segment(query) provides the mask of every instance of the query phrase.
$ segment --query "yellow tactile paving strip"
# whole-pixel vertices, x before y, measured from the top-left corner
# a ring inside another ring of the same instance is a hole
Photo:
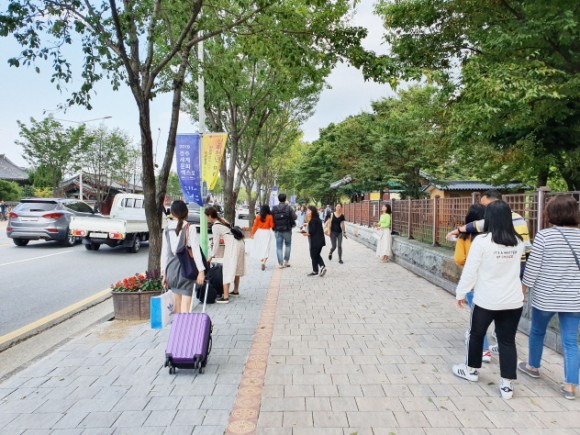
[[[261,405],[261,400],[270,346],[272,337],[282,271],[276,268],[273,274],[252,345],[242,378],[236,399],[229,417],[229,421],[225,435],[255,434]]]

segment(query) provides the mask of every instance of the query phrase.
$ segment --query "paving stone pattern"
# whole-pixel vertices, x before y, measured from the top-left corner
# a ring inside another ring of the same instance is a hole
[[[499,375],[497,356],[481,370],[479,383],[470,383],[451,375],[451,364],[464,361],[464,337],[468,312],[455,310],[453,296],[393,263],[379,264],[373,252],[351,240],[344,241],[344,265],[326,259],[329,271],[325,277],[306,277],[311,268],[306,239],[296,234],[293,239],[292,267],[279,271],[260,272],[257,262],[248,260],[248,276],[242,280],[241,296],[228,305],[211,305],[208,310],[215,324],[213,348],[205,374],[180,369],[174,377],[163,366],[168,330],[153,331],[144,323],[110,322],[97,326],[88,333],[73,340],[0,385],[0,434],[223,434],[229,422],[240,418],[240,389],[261,388],[261,403],[255,426],[237,426],[238,433],[287,435],[440,434],[580,434],[580,400],[567,401],[557,392],[562,375],[562,356],[545,349],[541,380],[519,376],[512,401],[501,400],[497,386]],[[267,364],[260,384],[250,379],[258,377],[255,359],[249,357],[251,349],[268,348]],[[527,337],[519,334],[517,341],[521,360],[527,356]],[[267,345],[257,340],[265,333],[257,328],[258,322],[271,325]],[[267,290],[277,285],[275,299]],[[249,402],[242,417],[249,417]]]
[[[344,264],[339,264],[336,252],[332,261],[328,260],[328,246],[322,251],[328,270],[325,277],[309,277],[310,265],[306,243],[294,237],[292,268],[283,270],[258,424],[257,434],[327,435],[372,434],[563,434],[580,433],[580,400],[566,401],[558,391],[562,375],[562,356],[545,349],[541,379],[535,380],[521,376],[515,384],[514,398],[510,401],[501,400],[498,389],[499,369],[497,356],[481,369],[479,383],[470,383],[453,375],[450,369],[452,364],[465,361],[464,335],[468,320],[467,311],[457,311],[452,295],[393,263],[381,264],[372,251],[351,240],[344,241]],[[527,357],[527,336],[517,335],[519,358]]]
[[[75,339],[0,385],[0,434],[8,435],[28,433],[43,434],[223,434],[235,399],[266,293],[270,284],[275,261],[270,260],[270,268],[263,272],[255,260],[247,258],[248,277],[242,277],[240,295],[227,305],[208,305],[208,311],[214,324],[213,347],[205,373],[200,376],[196,370],[177,370],[177,375],[170,375],[164,365],[164,353],[170,328],[160,331],[152,330],[144,323],[114,321],[99,325],[85,335]]]

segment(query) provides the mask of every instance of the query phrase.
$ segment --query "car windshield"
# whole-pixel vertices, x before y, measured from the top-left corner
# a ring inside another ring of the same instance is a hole
[[[199,212],[200,208],[200,206],[198,204],[194,203],[189,203],[191,204],[187,204],[187,206],[190,212],[192,211]]]
[[[14,211],[25,212],[23,211],[36,212],[42,212],[47,211],[54,210],[57,206],[56,202],[45,202],[47,201],[37,202],[32,201],[30,202],[22,202],[16,207]]]

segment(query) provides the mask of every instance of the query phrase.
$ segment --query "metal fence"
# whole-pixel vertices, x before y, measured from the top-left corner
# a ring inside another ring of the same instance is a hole
[[[382,203],[390,203],[392,208],[392,229],[400,235],[437,246],[453,247],[453,244],[445,239],[446,234],[463,223],[469,207],[479,201],[479,194],[473,194],[469,197],[411,200],[365,201],[357,203],[344,204],[345,217],[348,222],[369,226],[374,226],[379,220]],[[580,192],[551,192],[545,188],[541,188],[534,192],[503,195],[503,199],[509,204],[512,210],[525,218],[528,224],[531,240],[535,237],[536,232],[548,226],[543,211],[548,200],[555,196],[562,195],[572,195],[580,205]]]

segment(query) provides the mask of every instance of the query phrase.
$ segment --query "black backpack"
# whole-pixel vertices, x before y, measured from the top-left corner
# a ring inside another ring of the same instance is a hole
[[[291,231],[291,219],[292,221],[290,209],[288,206],[281,208],[277,206],[273,209],[274,231]]]
[[[231,234],[233,235],[234,239],[238,240],[242,240],[244,239],[244,235],[242,229],[238,226],[232,226],[230,230]]]

